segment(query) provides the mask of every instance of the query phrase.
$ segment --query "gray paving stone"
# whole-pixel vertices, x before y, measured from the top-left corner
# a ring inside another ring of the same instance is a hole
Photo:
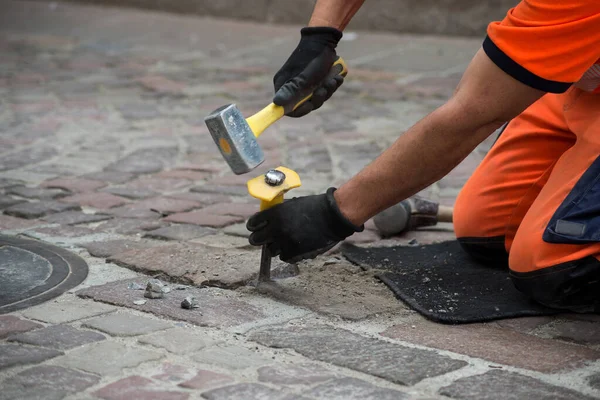
[[[196,186],[190,189],[191,192],[198,193],[213,193],[226,195],[241,196],[247,196],[248,194],[247,188],[244,186],[222,185],[202,185],[200,186]]]
[[[190,354],[207,346],[207,343],[213,342],[208,337],[192,329],[180,328],[173,328],[165,331],[142,337],[138,341],[143,344],[149,344],[153,346],[163,348],[170,352],[177,354]]]
[[[0,393],[0,400],[17,399],[62,399],[65,395],[82,391],[89,387],[94,385],[99,382],[100,378],[94,375],[59,366],[40,365],[23,371],[4,381]]]
[[[19,199],[14,198],[10,196],[0,195],[0,210],[10,207],[17,204],[25,202],[25,200]]]
[[[116,195],[130,199],[144,199],[152,197],[158,195],[158,192],[151,190],[139,188],[117,187],[112,187],[101,190]]]
[[[85,243],[81,243],[80,246],[86,249],[93,257],[107,258],[116,254],[134,249],[146,249],[152,247],[154,244],[148,241],[137,241],[125,239],[118,240],[113,240]],[[157,245],[161,244],[159,241]]]
[[[341,378],[317,386],[303,394],[309,397],[317,399],[330,400],[400,400],[411,398],[405,393],[390,389],[378,387],[368,382],[354,378]]]
[[[205,227],[185,224],[181,225],[175,225],[164,227],[147,232],[144,236],[145,237],[163,240],[189,240],[215,233],[215,230]]]
[[[43,326],[39,324],[35,323],[31,321],[24,320],[12,315],[6,315],[4,316],[0,316],[0,339],[2,339],[15,334],[29,331],[33,329],[42,328]]]
[[[272,328],[265,330],[260,330],[251,334],[250,339],[265,345],[278,348],[291,348],[309,358],[352,369],[404,385],[413,385],[426,378],[436,376],[459,369],[468,363],[437,354],[432,351],[410,348],[400,345],[358,335],[342,329],[336,329],[326,326],[312,326],[310,327]]]
[[[121,184],[133,179],[136,175],[123,172],[109,171],[102,171],[100,172],[96,172],[84,175],[83,178],[98,180],[102,182],[107,182],[115,184]]]
[[[184,291],[172,290],[165,298],[148,301],[143,305],[135,305],[133,302],[142,298],[141,291],[127,289],[128,283],[137,283],[145,286],[147,280],[137,278],[114,282],[81,290],[77,294],[81,297],[116,305],[123,306],[177,320],[186,321],[196,325],[214,327],[229,327],[258,320],[267,317],[259,308],[239,300],[216,295],[208,290],[191,287]],[[194,296],[198,301],[200,308],[190,310],[182,309],[180,305],[182,300],[188,296]]]
[[[228,226],[224,228],[223,232],[230,235],[243,237],[246,238],[250,236],[250,231],[246,228],[246,224],[244,223],[239,223],[241,224],[236,224]]]
[[[87,344],[103,340],[105,339],[104,335],[90,331],[80,330],[68,325],[55,325],[33,331],[19,334],[9,337],[8,341],[13,341],[33,345],[59,350],[67,350]]]
[[[42,201],[36,202],[23,203],[15,205],[6,209],[4,213],[11,216],[28,219],[36,219],[51,214],[74,210],[80,210],[80,207],[76,204],[62,203],[55,201]]]
[[[96,329],[114,336],[135,336],[163,330],[173,326],[171,324],[163,321],[147,318],[127,313],[115,313],[104,316],[100,316],[85,322],[82,326],[90,328]]]
[[[593,375],[592,375],[587,378],[589,385],[596,389],[600,390],[600,373],[598,373]]]
[[[266,365],[272,363],[273,361],[263,357],[258,353],[239,346],[230,346],[226,347],[219,347],[207,348],[199,352],[192,357],[195,361],[205,364],[215,365],[230,369],[241,369],[253,367],[254,368]]]
[[[41,146],[37,146],[22,150],[0,157],[0,171],[11,170],[38,163],[54,157],[58,153],[57,150],[49,146],[43,145]]]
[[[121,343],[110,341],[105,341],[93,344],[75,349],[56,361],[59,365],[97,374],[104,376],[109,375],[121,375],[124,368],[130,368],[135,367],[145,362],[158,360],[163,357],[160,353],[137,347],[129,347]]]
[[[168,391],[163,388],[151,380],[141,376],[133,375],[105,386],[93,393],[98,398],[109,400],[137,399],[142,400],[185,400],[189,398],[190,394],[178,391]]]
[[[19,365],[23,365],[37,363],[56,357],[64,353],[63,352],[50,349],[24,346],[16,344],[0,344],[0,370],[2,369]]]
[[[285,364],[283,365],[266,366],[258,369],[258,378],[260,382],[270,383],[277,385],[312,385],[325,382],[335,378],[336,374],[330,370],[318,364]]]
[[[456,399],[467,400],[518,400],[525,399],[548,400],[570,400],[574,399],[583,400],[591,400],[592,398],[571,390],[548,384],[533,378],[510,372],[497,370],[493,370],[483,374],[459,379],[450,385],[440,389],[440,394]]]
[[[15,187],[8,190],[8,194],[16,195],[22,197],[32,199],[38,199],[43,200],[54,199],[64,197],[70,194],[70,192],[61,189],[55,188],[40,188],[36,187],[32,188],[30,187],[22,186],[20,187]]]
[[[162,170],[173,161],[178,152],[176,147],[171,148],[143,149],[137,150],[118,161],[106,167],[106,171],[112,171],[139,174],[145,174],[157,172]]]
[[[53,324],[60,324],[91,317],[110,312],[115,310],[115,307],[101,303],[86,301],[74,300],[59,302],[47,302],[35,307],[24,310],[23,314],[25,317]]]
[[[129,235],[141,233],[148,231],[157,229],[166,225],[166,223],[160,220],[156,219],[125,218],[124,218],[116,218],[102,223],[93,229],[98,232],[115,233]]]
[[[0,189],[6,189],[17,186],[21,186],[25,183],[23,181],[12,179],[4,178],[0,178]]]
[[[301,399],[301,397],[285,393],[260,384],[252,383],[242,383],[222,388],[216,389],[203,393],[202,397],[209,400],[234,400],[245,399],[268,400],[286,400]]]
[[[48,222],[69,225],[73,225],[85,223],[89,223],[102,221],[111,219],[114,216],[103,214],[88,214],[78,211],[67,211],[65,212],[49,215],[43,218],[43,220]]]

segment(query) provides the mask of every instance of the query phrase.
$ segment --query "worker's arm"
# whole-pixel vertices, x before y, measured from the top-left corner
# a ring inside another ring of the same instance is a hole
[[[442,178],[458,164],[479,144],[503,124],[520,113],[545,93],[521,83],[504,72],[490,60],[484,51],[480,50],[470,64],[451,99],[444,105],[413,126],[372,163],[336,191],[335,196],[342,213],[356,225],[360,225],[379,212],[416,193]]]
[[[364,2],[364,0],[318,0],[313,11],[312,16],[308,25],[312,27],[325,26],[332,27],[337,29],[343,31],[355,14],[360,8]]]

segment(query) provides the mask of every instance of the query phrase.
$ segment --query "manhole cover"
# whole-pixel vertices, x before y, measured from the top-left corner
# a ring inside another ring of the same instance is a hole
[[[78,256],[63,249],[37,241],[8,236],[0,235],[0,314],[11,312],[35,305],[56,297],[79,284],[87,277],[88,267],[85,261]]]

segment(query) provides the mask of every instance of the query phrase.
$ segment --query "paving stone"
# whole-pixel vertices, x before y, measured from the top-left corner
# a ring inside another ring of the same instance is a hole
[[[589,360],[597,360],[600,356],[600,352],[594,350],[549,339],[545,339],[507,329],[499,329],[492,326],[477,324],[461,326],[442,325],[420,319],[394,326],[384,331],[382,335],[396,339],[485,359],[496,363],[545,372],[554,372],[576,368]],[[527,353],[527,357],[522,356]]]
[[[243,196],[248,196],[248,191],[246,186],[238,186],[216,185],[202,185],[191,188],[190,191],[198,193],[212,193],[224,195]]]
[[[574,399],[587,400],[591,400],[592,398],[568,389],[548,384],[533,378],[510,372],[497,370],[493,370],[483,374],[459,379],[450,385],[440,389],[440,394],[451,398],[469,400],[516,400],[525,399],[548,400],[569,400]]]
[[[59,366],[41,365],[23,371],[4,381],[0,393],[0,399],[4,400],[13,399],[61,399],[70,393],[80,392],[98,383],[100,378],[94,375]]]
[[[158,360],[163,357],[160,353],[136,347],[129,347],[121,343],[113,341],[105,341],[75,349],[56,361],[59,365],[97,374],[104,376],[109,375],[121,375],[124,368],[133,368],[145,362]]]
[[[126,218],[116,218],[100,224],[93,229],[96,231],[106,233],[116,233],[126,235],[136,234],[158,229],[167,225],[166,223],[160,220],[154,219]]]
[[[70,192],[59,189],[33,188],[22,186],[20,187],[13,187],[6,193],[30,199],[38,199],[43,200],[54,199],[69,196]]]
[[[588,377],[587,380],[590,386],[596,389],[600,390],[600,373],[598,373]]]
[[[149,248],[129,250],[114,254],[107,261],[138,271],[149,273],[162,273],[183,283],[191,283],[198,286],[215,286],[225,288],[233,288],[242,286],[254,279],[257,273],[257,266],[260,261],[260,253],[256,250],[252,252],[228,248],[215,248],[192,243],[176,243],[162,242],[166,245]]]
[[[225,195],[221,195],[212,193],[204,193],[186,192],[181,193],[175,193],[166,195],[167,198],[171,198],[187,200],[192,201],[199,203],[203,206],[206,206],[219,203],[225,203],[230,202],[230,197]]]
[[[205,390],[210,389],[228,384],[234,382],[234,378],[231,376],[207,370],[199,370],[196,375],[192,378],[184,382],[179,384],[179,386],[186,388],[198,390]]]
[[[82,326],[101,331],[113,336],[134,336],[146,334],[166,329],[173,327],[170,323],[158,320],[142,317],[127,313],[115,313],[98,317],[84,322]]]
[[[183,291],[173,290],[164,298],[148,301],[143,305],[136,305],[132,302],[141,298],[140,291],[127,289],[129,283],[135,283],[145,285],[146,281],[139,279],[131,279],[109,283],[81,290],[77,293],[80,297],[92,299],[115,305],[127,307],[169,318],[182,321],[186,321],[199,326],[217,327],[224,328],[256,321],[266,317],[264,313],[256,307],[241,301],[213,294],[205,289],[191,287]],[[201,308],[190,310],[182,309],[180,305],[182,300],[188,296],[194,296],[198,301]]]
[[[168,192],[172,192],[183,188],[190,185],[189,181],[185,179],[170,178],[158,177],[156,175],[146,176],[142,177],[130,182],[125,186],[136,189],[152,190],[161,193]]]
[[[279,348],[291,348],[297,352],[309,358],[352,369],[388,380],[395,383],[406,385],[413,385],[426,378],[433,377],[456,370],[466,365],[466,362],[452,359],[438,354],[432,351],[416,349],[355,334],[342,329],[336,329],[325,326],[313,326],[309,327],[275,328],[256,331],[250,335],[250,339],[267,346]]]
[[[87,344],[106,339],[104,335],[91,331],[79,330],[68,325],[55,325],[50,326],[30,332],[22,333],[9,337],[9,341],[12,341],[59,350],[67,350]]]
[[[335,373],[317,364],[306,364],[300,365],[286,364],[284,365],[268,366],[262,367],[258,369],[258,378],[260,382],[270,383],[277,385],[312,385],[330,380],[336,377]]]
[[[152,247],[155,245],[161,245],[161,242],[155,243],[148,241],[136,241],[125,239],[120,240],[113,240],[98,242],[93,242],[78,244],[87,250],[92,256],[102,258],[107,258],[120,253],[135,249],[147,249]]]
[[[517,318],[500,320],[495,323],[501,327],[513,329],[523,333],[529,333],[537,328],[556,320],[551,317],[524,317],[522,318]]]
[[[158,192],[152,190],[139,188],[117,187],[110,187],[103,189],[103,192],[107,192],[118,196],[130,199],[144,199],[156,196]]]
[[[240,224],[236,224],[228,226],[223,229],[223,232],[229,235],[237,236],[247,238],[250,236],[250,232],[247,228],[245,223],[238,223]]]
[[[190,354],[205,347],[208,342],[213,342],[209,338],[193,329],[179,328],[175,328],[143,337],[137,341],[144,344],[149,344],[153,346],[163,348],[172,353],[179,354]]]
[[[100,172],[96,172],[84,175],[83,178],[101,181],[102,182],[108,182],[114,184],[121,184],[131,180],[136,176],[130,173],[111,171],[102,171]]]
[[[158,219],[162,215],[155,211],[148,210],[144,209],[137,209],[131,208],[131,204],[125,206],[113,208],[107,211],[109,213],[117,217],[132,219],[145,219],[149,220],[154,219]]]
[[[47,302],[31,308],[26,309],[22,312],[25,317],[41,321],[52,324],[61,324],[99,315],[114,311],[114,307],[101,303],[86,301],[82,301],[78,299],[73,300],[57,302]]]
[[[41,146],[36,146],[5,155],[0,157],[0,171],[11,170],[27,166],[36,164],[49,159],[58,154],[57,150],[50,146],[40,145]]]
[[[166,390],[151,380],[140,376],[130,376],[108,385],[94,392],[94,395],[102,399],[111,400],[123,400],[138,399],[142,400],[146,399],[177,400],[184,400],[190,398],[188,393]]]
[[[148,232],[143,236],[145,237],[163,240],[190,240],[214,233],[214,230],[207,228],[193,225],[184,225],[175,225],[164,227]]]
[[[113,218],[113,216],[104,214],[89,214],[78,211],[69,211],[61,213],[52,214],[41,219],[51,223],[57,223],[65,225],[73,225],[87,223],[97,222],[107,220]]]
[[[39,221],[35,221],[18,218],[0,214],[0,229],[5,230],[30,228],[42,224]]]
[[[191,181],[201,181],[207,178],[209,174],[205,172],[181,169],[176,169],[174,170],[164,171],[156,175],[157,177],[164,178],[170,178],[185,179]]]
[[[155,369],[147,374],[153,379],[173,384],[178,384],[182,382],[186,381],[190,379],[196,375],[196,369],[187,366],[176,364],[168,361],[162,363]]]
[[[201,396],[208,400],[232,400],[243,399],[272,400],[284,400],[301,399],[293,395],[287,394],[263,385],[255,383],[241,383],[223,388],[216,389],[203,393]]]
[[[577,343],[591,345],[600,344],[600,323],[588,321],[566,321],[561,323],[554,325],[552,331],[553,331],[552,336],[556,338]]]
[[[4,213],[11,216],[27,219],[36,219],[47,215],[69,211],[81,210],[79,206],[75,204],[62,203],[55,201],[41,201],[39,202],[35,202],[23,203],[15,205],[6,209]]]
[[[217,215],[228,215],[237,216],[245,218],[248,218],[253,215],[259,211],[259,204],[257,201],[255,204],[243,203],[230,203],[216,204],[201,209],[202,212],[213,213]]]
[[[12,179],[4,178],[0,178],[0,189],[5,189],[17,186],[21,186],[25,183],[23,181]]]
[[[0,344],[0,371],[2,369],[19,365],[24,365],[38,363],[61,355],[64,352],[50,349],[35,347],[27,347],[16,344]]]
[[[0,210],[10,207],[17,204],[25,202],[25,200],[20,199],[16,199],[12,197],[8,196],[0,195]]]
[[[230,346],[222,348],[218,347],[206,348],[195,354],[192,359],[200,363],[214,365],[229,369],[241,369],[253,367],[255,368],[272,363],[273,361],[263,357],[258,353],[239,346]]]
[[[30,331],[34,329],[42,328],[43,326],[37,323],[19,318],[15,316],[11,315],[0,316],[0,339],[2,339],[15,334]]]
[[[119,206],[127,203],[127,200],[121,197],[113,195],[109,193],[95,192],[91,192],[89,193],[83,193],[63,198],[60,200],[66,203],[76,203],[82,206],[87,206],[99,209],[107,209]]]
[[[93,234],[95,232],[87,227],[70,225],[58,225],[54,226],[39,227],[26,231],[24,234],[28,236],[42,240],[46,240],[48,237],[55,239],[61,237],[72,238],[77,237],[77,238]],[[48,223],[41,220],[37,223],[44,224]]]
[[[140,201],[131,205],[131,209],[145,209],[159,212],[164,215],[183,212],[200,207],[200,204],[192,201],[168,198],[161,198],[160,197]]]
[[[309,390],[304,394],[311,398],[327,400],[399,400],[412,398],[405,393],[395,390],[379,387],[362,380],[348,377],[334,380],[317,386]]]
[[[173,161],[176,156],[178,151],[174,146],[173,148],[143,149],[137,150],[118,161],[106,167],[105,170],[137,174],[147,174],[157,172],[162,170]],[[152,116],[156,116],[156,112],[154,112]]]
[[[77,178],[73,178],[63,179],[59,178],[44,182],[39,186],[47,188],[56,188],[63,189],[70,192],[88,192],[93,191],[107,185],[104,183],[96,180],[92,180]]]
[[[201,211],[195,211],[173,214],[166,218],[165,221],[172,222],[192,224],[212,227],[215,228],[220,228],[237,222],[244,221],[243,217],[224,215],[217,215],[199,210]]]

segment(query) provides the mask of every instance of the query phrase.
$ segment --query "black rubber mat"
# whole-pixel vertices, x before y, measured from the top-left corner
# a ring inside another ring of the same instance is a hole
[[[557,310],[547,308],[531,301],[514,287],[505,268],[489,267],[476,262],[465,253],[457,241],[450,241],[442,243],[412,247],[403,246],[372,248],[362,248],[346,243],[341,247],[344,257],[366,269],[374,268],[384,270],[376,276],[391,289],[397,297],[426,317],[434,321],[449,324],[471,323],[526,316],[537,316],[557,314]]]
[[[11,312],[32,306],[54,298],[82,282],[88,274],[88,267],[85,261],[78,256],[60,248],[34,240],[23,239],[12,236],[0,235],[0,314]]]

